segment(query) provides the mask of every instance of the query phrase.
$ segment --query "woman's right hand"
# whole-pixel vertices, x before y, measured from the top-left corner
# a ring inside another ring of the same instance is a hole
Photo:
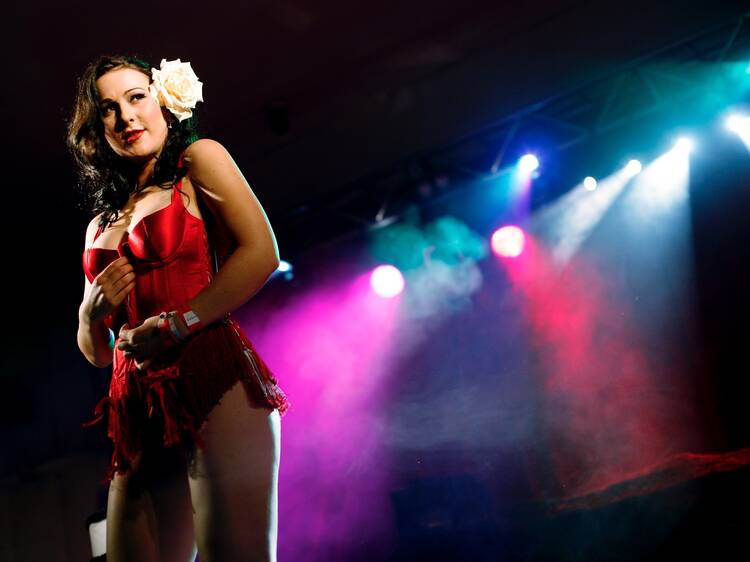
[[[92,281],[81,305],[80,313],[92,324],[100,323],[116,308],[120,305],[127,295],[135,287],[135,275],[133,267],[126,256],[121,256],[113,261]]]

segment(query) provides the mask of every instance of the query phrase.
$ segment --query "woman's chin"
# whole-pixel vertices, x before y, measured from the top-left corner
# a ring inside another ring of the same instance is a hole
[[[121,157],[134,163],[141,163],[147,161],[156,156],[158,150],[154,149],[149,149],[149,147],[132,146],[124,148],[121,152]]]

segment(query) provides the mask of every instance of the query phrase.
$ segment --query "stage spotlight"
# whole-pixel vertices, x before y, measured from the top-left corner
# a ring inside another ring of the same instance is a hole
[[[748,134],[750,131],[750,118],[746,116],[738,114],[731,114],[726,118],[725,123],[726,128],[731,131],[738,134]]]
[[[280,260],[279,266],[277,268],[271,275],[268,280],[281,276],[287,281],[291,281],[294,277],[293,266],[288,262],[284,260]]]
[[[583,181],[584,188],[590,191],[594,191],[596,189],[597,185],[597,180],[591,176],[587,176]]]
[[[405,284],[403,276],[397,268],[391,265],[381,265],[374,270],[370,277],[370,285],[377,295],[384,298],[390,298],[399,294],[403,291]]]
[[[535,155],[531,154],[527,154],[520,158],[518,165],[519,171],[523,174],[529,174],[535,170],[539,167],[539,163],[538,159]]]
[[[625,170],[629,175],[634,176],[641,172],[642,168],[642,164],[637,159],[632,159],[626,164]]]
[[[736,134],[743,142],[750,151],[750,118],[746,115],[736,113],[732,113],[726,119],[725,124],[726,128]]]
[[[500,228],[494,232],[491,238],[491,245],[494,252],[499,256],[513,258],[517,257],[523,252],[525,241],[525,236],[523,230],[516,226],[509,225]]]
[[[695,143],[692,138],[686,137],[679,137],[676,142],[674,148],[676,151],[688,153],[691,152],[695,145]]]

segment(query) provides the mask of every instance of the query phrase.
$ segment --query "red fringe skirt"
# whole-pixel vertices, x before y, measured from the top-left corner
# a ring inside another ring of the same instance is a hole
[[[170,349],[151,367],[143,371],[136,368],[134,359],[124,357],[116,342],[112,377],[108,394],[96,406],[93,419],[81,425],[90,428],[106,419],[108,435],[115,446],[104,482],[110,481],[116,473],[126,473],[137,455],[154,436],[165,447],[198,445],[205,448],[199,432],[209,413],[227,391],[241,380],[250,406],[277,409],[283,417],[290,404],[274,377],[238,324],[229,317],[222,321],[210,325],[198,332],[180,347]]]

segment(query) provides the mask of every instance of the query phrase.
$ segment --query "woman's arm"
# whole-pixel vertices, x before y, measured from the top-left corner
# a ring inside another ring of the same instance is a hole
[[[84,274],[84,297],[79,308],[79,325],[77,335],[77,343],[79,348],[88,361],[94,366],[102,368],[107,366],[112,362],[113,352],[110,346],[110,331],[103,319],[92,322],[87,309],[87,302],[92,289],[92,285]],[[88,226],[85,239],[84,251],[93,243],[98,217],[95,217]]]
[[[259,290],[279,265],[278,247],[271,226],[261,205],[243,175],[226,149],[218,142],[208,139],[200,139],[189,146],[185,152],[185,160],[188,166],[188,176],[192,184],[216,217],[233,236],[238,246],[216,274],[212,282],[188,303],[198,316],[204,326],[222,318],[226,313],[237,309]]]
[[[85,278],[84,296],[79,309],[79,326],[77,338],[79,348],[90,363],[98,367],[107,367],[113,361],[113,351],[110,345],[111,335],[106,323],[106,317],[116,310],[135,286],[135,272],[127,256],[121,256],[111,262],[90,282]],[[87,229],[84,251],[93,244],[99,216],[92,220]]]
[[[203,199],[215,218],[234,239],[237,247],[215,275],[211,283],[186,304],[197,314],[203,327],[223,318],[226,313],[237,309],[258,291],[280,264],[276,241],[265,213],[244,177],[225,148],[216,141],[201,138],[186,149],[184,157],[189,167],[188,176],[198,196]],[[120,329],[118,346],[126,357],[133,357],[138,368],[146,370],[165,345],[160,336],[158,326],[159,317],[153,316],[132,329],[126,325]],[[174,319],[181,334],[187,336],[189,331],[182,318],[178,314]]]
[[[79,308],[79,326],[77,336],[77,341],[79,348],[89,362],[96,367],[103,368],[108,366],[113,361],[113,350],[110,346],[111,336],[110,330],[103,321],[96,323],[90,323],[81,312]]]

